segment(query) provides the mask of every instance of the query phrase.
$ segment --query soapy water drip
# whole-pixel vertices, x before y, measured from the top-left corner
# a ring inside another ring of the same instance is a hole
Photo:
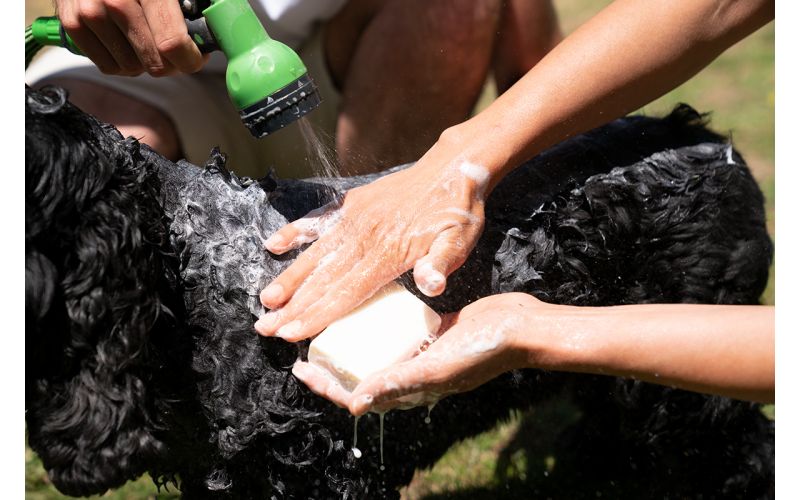
[[[353,453],[356,458],[360,458],[362,455],[361,451],[357,447],[357,436],[358,422],[360,417],[356,416],[354,419],[354,423],[353,444],[352,449]]]
[[[381,462],[380,470],[385,470],[384,463],[383,445],[384,439],[384,418],[385,412],[379,412],[379,418],[380,440],[379,439],[380,447],[380,464]]]
[[[431,412],[434,407],[436,404],[436,402],[433,403],[428,405],[427,408],[427,414],[425,418],[424,417],[424,421],[427,425],[431,423],[431,417],[430,419]]]

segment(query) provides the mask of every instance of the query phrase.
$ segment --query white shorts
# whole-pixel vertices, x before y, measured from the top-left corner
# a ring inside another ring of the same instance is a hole
[[[75,55],[62,48],[49,48],[41,53],[26,71],[26,81],[31,87],[48,78],[67,78],[84,80],[103,85],[147,103],[169,116],[175,126],[186,159],[198,165],[203,165],[212,147],[217,146],[229,156],[228,167],[239,175],[260,178],[273,168],[281,178],[297,178],[319,175],[320,170],[309,158],[299,124],[295,123],[262,139],[253,138],[240,120],[237,110],[228,97],[224,76],[225,58],[221,52],[212,53],[212,58],[203,70],[195,74],[156,78],[146,75],[131,77],[103,75],[88,58]],[[319,28],[298,51],[321,94],[322,104],[306,117],[330,144],[334,137],[340,95],[331,78],[325,59],[322,41],[323,28]]]

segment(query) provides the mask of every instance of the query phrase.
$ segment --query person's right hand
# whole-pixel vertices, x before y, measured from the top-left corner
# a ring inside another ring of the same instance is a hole
[[[394,365],[366,377],[352,392],[348,392],[324,370],[310,363],[298,360],[293,367],[293,374],[314,392],[347,409],[356,417],[369,411],[384,412],[390,409],[429,405],[449,395],[469,391],[510,370],[529,366],[531,359],[542,359],[554,343],[552,330],[537,330],[537,320],[553,314],[562,314],[572,306],[550,305],[524,293],[505,293],[486,297],[472,303],[457,313],[445,315],[437,338],[428,348],[411,359]],[[522,349],[526,346],[536,345],[536,349]]]
[[[188,34],[181,8],[177,0],[56,0],[57,14],[65,30],[85,55],[92,60],[102,73],[133,76],[146,72],[153,76],[166,76],[177,72],[190,73],[198,71],[208,58],[203,56]]]

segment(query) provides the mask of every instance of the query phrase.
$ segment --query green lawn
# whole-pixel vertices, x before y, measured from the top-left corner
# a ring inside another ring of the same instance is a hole
[[[26,500],[44,500],[70,498],[58,492],[50,482],[40,460],[32,450],[26,446],[25,455],[25,478]],[[172,488],[167,492],[163,487],[160,494],[150,477],[146,475],[138,480],[129,482],[123,487],[100,496],[88,497],[94,499],[129,500],[152,499],[176,499],[180,497],[176,489]]]
[[[774,24],[770,24],[752,36],[732,48],[689,82],[644,108],[646,114],[660,114],[668,111],[679,102],[686,102],[700,111],[712,111],[712,128],[731,136],[734,144],[749,163],[765,194],[770,231],[774,235]],[[547,449],[547,435],[553,435],[553,427],[566,424],[574,414],[568,406],[556,403],[529,413],[512,415],[509,421],[484,434],[456,445],[430,470],[418,472],[411,484],[403,490],[403,497],[410,500],[447,498],[458,499],[527,499],[554,466],[553,457],[535,454],[531,449]],[[62,498],[49,483],[38,459],[26,445],[26,499]],[[566,33],[570,32],[609,2],[593,0],[555,0]],[[173,498],[175,492],[158,494],[152,482],[146,477],[101,497],[118,499]],[[26,2],[26,17],[51,13],[49,2],[38,0]],[[774,265],[770,281],[762,299],[765,304],[774,304]],[[774,407],[768,405],[763,411],[774,419]]]

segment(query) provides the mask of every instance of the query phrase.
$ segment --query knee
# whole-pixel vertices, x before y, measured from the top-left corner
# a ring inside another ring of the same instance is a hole
[[[492,50],[494,37],[500,22],[503,0],[349,0],[342,9],[325,27],[325,54],[331,73],[336,84],[342,87],[350,72],[352,60],[360,53],[390,53],[395,60],[433,60],[438,67],[464,67],[465,62],[487,61]]]
[[[477,43],[485,44],[487,49],[491,49],[491,41],[497,28],[501,16],[502,0],[474,0],[470,1],[454,0],[433,0],[420,2],[421,10],[419,14],[427,20],[429,25],[437,32],[439,38],[461,46],[465,44],[473,46]]]

